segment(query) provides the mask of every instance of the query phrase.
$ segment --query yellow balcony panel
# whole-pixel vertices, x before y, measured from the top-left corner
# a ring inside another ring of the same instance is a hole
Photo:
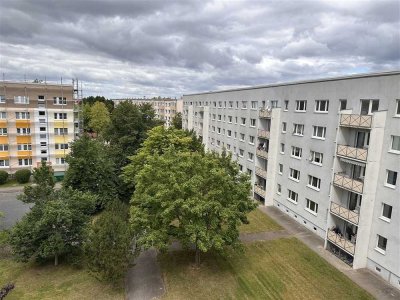
[[[16,127],[19,128],[17,127],[22,127],[26,128],[30,127],[30,120],[16,120]]]
[[[7,151],[0,151],[0,159],[9,159],[9,155]]]
[[[8,140],[8,136],[0,136],[0,144],[8,144],[9,143]]]
[[[18,158],[25,157],[31,157],[32,155],[32,151],[26,150],[28,151],[17,151],[17,154]]]
[[[30,144],[32,139],[31,136],[17,136],[16,138],[17,144]]]
[[[54,140],[56,144],[59,143],[68,143],[69,141],[68,137],[66,136],[54,136]]]
[[[62,121],[54,121],[54,128],[67,128],[68,126],[69,123],[70,125],[70,121],[66,120]]]
[[[64,153],[64,150],[56,150],[55,152],[55,156],[58,157],[65,157],[69,152],[68,148],[67,151],[66,149]]]
[[[0,120],[0,128],[3,128],[7,127],[7,121],[5,120]]]

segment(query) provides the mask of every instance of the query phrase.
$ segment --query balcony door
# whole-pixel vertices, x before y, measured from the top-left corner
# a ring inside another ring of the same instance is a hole
[[[369,144],[369,132],[363,131],[357,131],[356,136],[355,147],[358,148],[367,148]]]
[[[360,210],[362,199],[362,195],[350,192],[349,193],[349,197],[348,202],[349,200],[349,207],[348,205],[349,210],[355,211],[359,212]]]
[[[365,175],[365,167],[357,165],[353,165],[352,168],[352,178],[355,179],[359,179],[363,180]]]

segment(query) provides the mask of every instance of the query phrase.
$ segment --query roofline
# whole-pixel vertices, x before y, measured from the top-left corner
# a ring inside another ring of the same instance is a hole
[[[204,92],[197,93],[185,94],[182,96],[189,96],[200,95],[230,92],[258,89],[285,86],[313,83],[344,80],[353,79],[365,78],[374,77],[387,76],[400,75],[400,70],[396,70],[394,71],[383,72],[371,73],[365,73],[345,76],[335,77],[331,77],[316,79],[297,81],[288,82],[284,83],[277,83],[264,85],[252,86],[240,88],[229,89]]]
[[[56,86],[61,87],[59,86],[68,87],[73,87],[73,85],[71,84],[64,84],[58,83],[60,84],[54,83],[47,83],[43,82],[39,83],[30,82],[14,81],[1,80],[0,83],[2,85],[9,84],[27,85],[44,86]]]

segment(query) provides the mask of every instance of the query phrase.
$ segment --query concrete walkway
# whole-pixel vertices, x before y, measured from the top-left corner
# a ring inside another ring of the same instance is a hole
[[[157,251],[154,249],[150,249],[141,253],[135,261],[135,265],[128,270],[126,278],[126,298],[130,300],[147,300],[159,298],[164,294],[164,286],[160,268],[157,259]]]
[[[310,248],[347,276],[354,282],[367,291],[377,299],[384,300],[400,299],[400,291],[393,287],[377,275],[367,269],[361,269],[355,270],[350,267],[324,248],[324,240],[288,216],[276,207],[260,207],[259,209],[265,213],[283,227],[284,227],[287,232],[293,236],[295,236]]]

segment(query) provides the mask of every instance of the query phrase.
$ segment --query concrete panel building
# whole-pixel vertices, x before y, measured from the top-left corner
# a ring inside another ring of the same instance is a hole
[[[254,198],[265,205],[274,205],[324,239],[326,248],[354,268],[369,268],[400,289],[400,183],[398,177],[400,170],[400,71],[383,73],[361,75],[269,85],[187,95],[183,96],[183,128],[194,130],[201,137],[206,148],[215,151],[227,150],[238,163],[241,170],[251,175]]]
[[[0,84],[0,169],[12,174],[19,169],[37,167],[42,160],[48,162],[53,168],[56,175],[62,175],[66,169],[65,157],[69,152],[69,144],[79,132],[79,126],[77,116],[77,106],[75,105],[73,85],[37,83],[2,82]]]

